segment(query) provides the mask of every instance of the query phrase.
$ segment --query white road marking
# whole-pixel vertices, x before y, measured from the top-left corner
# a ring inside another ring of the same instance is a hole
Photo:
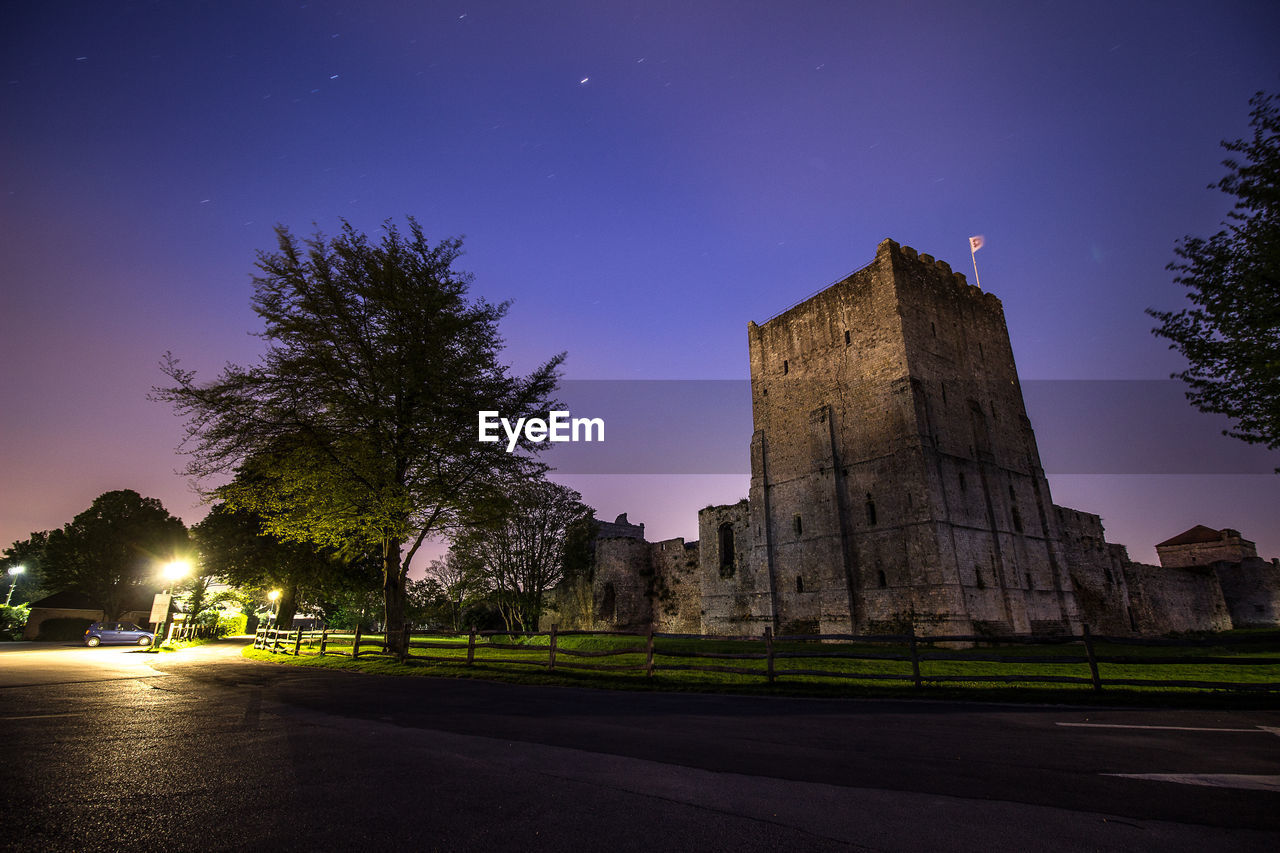
[[[1280,735],[1280,729],[1271,727],[1257,726],[1250,728],[1224,728],[1169,726],[1151,725],[1113,724],[1071,722],[1056,722],[1057,726],[1072,727],[1151,730],[1205,732],[1258,733],[1265,733]]]
[[[1169,782],[1192,785],[1227,788],[1271,791],[1280,792],[1280,775],[1171,773],[1159,774],[1131,774],[1109,773],[1100,775],[1143,780]]]

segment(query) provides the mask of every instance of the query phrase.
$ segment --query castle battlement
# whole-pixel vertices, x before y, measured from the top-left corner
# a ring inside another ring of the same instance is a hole
[[[891,256],[895,253],[905,260],[918,263],[923,267],[942,273],[938,280],[949,280],[956,293],[983,303],[992,310],[1003,312],[1003,305],[997,297],[968,282],[964,273],[953,270],[948,262],[923,253],[907,245],[902,245],[891,239],[886,238],[877,247],[877,259],[882,255]]]

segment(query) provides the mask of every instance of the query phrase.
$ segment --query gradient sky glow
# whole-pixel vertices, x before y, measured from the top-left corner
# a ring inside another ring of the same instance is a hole
[[[986,235],[978,260],[982,286],[1002,298],[1023,379],[1163,379],[1183,365],[1151,332],[1144,308],[1182,304],[1166,270],[1176,238],[1215,231],[1230,202],[1205,186],[1222,175],[1220,140],[1245,135],[1251,94],[1280,88],[1280,7],[1268,2],[522,2],[10,2],[0,10],[0,111],[4,124],[0,188],[0,545],[64,523],[107,489],[134,488],[194,524],[205,510],[175,471],[182,423],[146,397],[166,349],[205,376],[259,352],[249,300],[255,251],[273,247],[272,225],[334,233],[343,217],[367,232],[413,214],[432,238],[464,234],[476,294],[515,301],[504,327],[510,360],[521,370],[565,349],[574,379],[746,379],[746,329],[869,261],[884,236],[918,248],[971,275],[967,236]],[[1110,537],[1150,561],[1153,543],[1197,524],[1238,527],[1268,558],[1280,552],[1280,459],[1271,453],[1252,474],[1051,475],[1055,501],[1102,514]],[[742,446],[743,473],[701,476],[565,476],[607,519],[625,510],[655,538],[696,535],[696,509],[746,496],[749,420],[723,440]]]

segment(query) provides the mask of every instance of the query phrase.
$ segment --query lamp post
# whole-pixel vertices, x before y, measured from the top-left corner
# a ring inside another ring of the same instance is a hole
[[[153,645],[158,646],[164,639],[164,631],[166,626],[173,585],[191,571],[190,562],[179,559],[171,561],[163,566],[161,575],[168,584],[164,594],[166,597],[164,618],[158,622]]]
[[[272,604],[272,608],[270,620],[270,624],[273,629],[278,627],[276,623],[278,612],[278,603],[281,593],[279,590],[272,590],[268,593],[268,597]]]
[[[14,590],[18,581],[18,576],[25,572],[25,566],[21,565],[16,565],[8,569],[8,573],[11,579],[11,584],[6,599],[5,604],[6,608],[10,605]]]

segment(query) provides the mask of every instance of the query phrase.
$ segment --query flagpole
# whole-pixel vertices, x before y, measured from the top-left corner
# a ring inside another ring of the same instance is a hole
[[[973,265],[975,277],[975,283],[980,289],[981,285],[976,263],[976,251],[984,246],[985,238],[981,235],[974,235],[969,238],[969,242],[971,251],[971,258]]]

